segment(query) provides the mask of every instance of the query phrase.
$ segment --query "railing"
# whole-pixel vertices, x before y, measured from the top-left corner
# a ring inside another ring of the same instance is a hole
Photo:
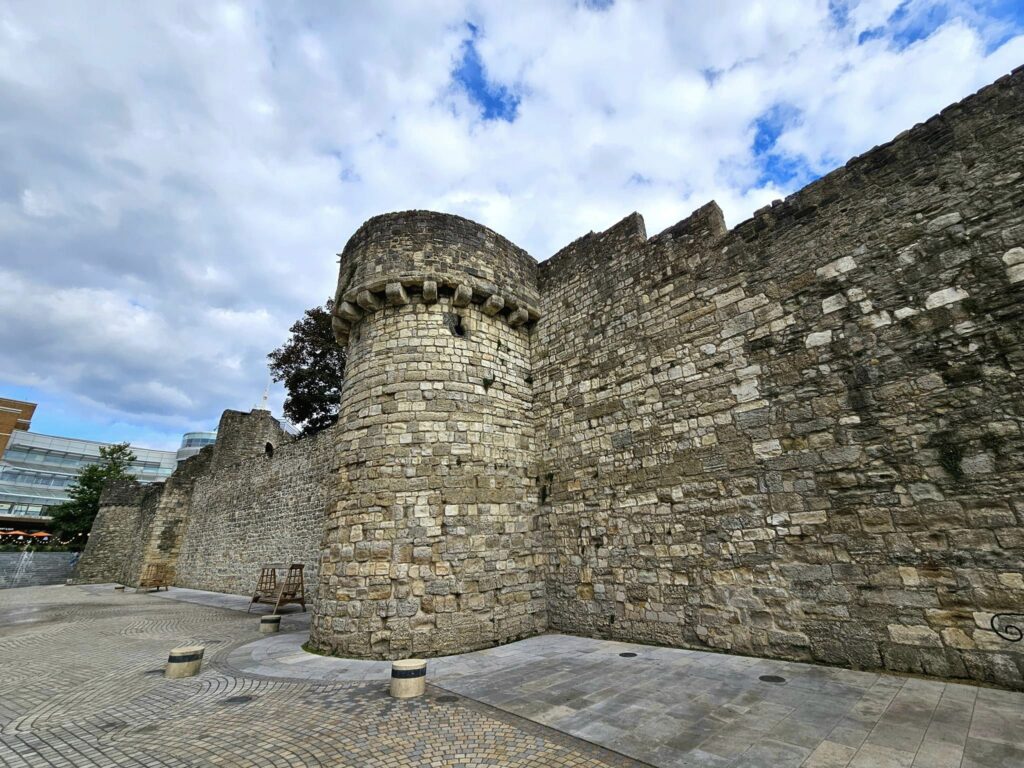
[[[995,613],[990,620],[990,627],[1002,638],[1011,642],[1020,642],[1024,637],[1024,620],[1024,613]],[[1012,623],[1006,619],[1016,617]]]

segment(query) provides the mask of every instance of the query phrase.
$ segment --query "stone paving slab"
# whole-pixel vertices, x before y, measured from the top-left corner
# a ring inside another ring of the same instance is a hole
[[[804,664],[549,634],[492,649],[428,660],[429,683],[657,766],[756,768],[795,766],[823,768],[906,766],[910,768],[1024,768],[1024,694],[944,682]],[[390,663],[315,656],[302,651],[304,633],[289,633],[243,645],[228,654],[227,664],[247,673],[282,678],[356,682],[388,679]],[[782,684],[761,681],[762,675],[784,678]]]

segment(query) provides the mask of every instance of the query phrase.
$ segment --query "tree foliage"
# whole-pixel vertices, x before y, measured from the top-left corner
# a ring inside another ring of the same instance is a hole
[[[332,300],[328,299],[324,306],[319,306],[306,310],[302,318],[290,327],[291,338],[268,355],[270,371],[275,381],[283,382],[288,391],[283,410],[290,421],[301,426],[304,434],[311,434],[333,425],[338,419],[346,356],[346,350],[335,341],[331,325]]]
[[[88,534],[99,509],[100,496],[105,485],[112,480],[133,479],[126,469],[137,459],[127,443],[100,447],[100,457],[98,461],[83,468],[69,489],[70,500],[51,509],[53,527],[58,539],[69,539],[78,534]]]

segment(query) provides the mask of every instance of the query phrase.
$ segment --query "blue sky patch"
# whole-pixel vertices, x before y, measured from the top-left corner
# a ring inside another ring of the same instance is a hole
[[[912,10],[910,0],[905,0],[890,16],[887,23],[893,27],[891,38],[893,43],[897,50],[902,50],[921,39],[925,39],[950,19],[948,9],[940,4],[921,9],[917,6]]]
[[[486,73],[475,42],[479,36],[479,30],[474,24],[466,23],[471,35],[462,44],[462,57],[452,73],[453,80],[463,88],[472,103],[479,107],[484,120],[503,120],[513,123],[516,118],[520,98],[504,85],[488,80]]]
[[[887,39],[891,48],[900,51],[919,41],[927,38],[940,28],[956,18],[963,18],[974,26],[977,21],[976,14],[985,18],[984,33],[987,52],[991,52],[1024,29],[1024,2],[1020,0],[982,0],[965,7],[942,2],[926,5],[906,0],[899,5],[882,26],[861,31],[858,37],[858,45],[882,38]]]
[[[799,123],[800,111],[790,104],[780,103],[774,105],[755,120],[755,135],[753,143],[753,151],[758,155],[766,152],[773,147],[786,127]]]
[[[754,121],[755,132],[752,147],[760,172],[755,186],[762,186],[768,183],[786,186],[797,180],[804,182],[811,180],[815,176],[804,159],[775,151],[775,145],[785,129],[799,123],[801,115],[800,110],[789,104],[780,103],[774,105]]]
[[[830,0],[828,5],[829,15],[835,25],[842,30],[849,22],[849,4],[843,0]]]

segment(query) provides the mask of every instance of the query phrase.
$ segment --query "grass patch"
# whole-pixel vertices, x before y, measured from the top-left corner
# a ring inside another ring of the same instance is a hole
[[[321,656],[326,656],[331,655],[314,646],[308,641],[303,643],[301,647],[305,652]]]

